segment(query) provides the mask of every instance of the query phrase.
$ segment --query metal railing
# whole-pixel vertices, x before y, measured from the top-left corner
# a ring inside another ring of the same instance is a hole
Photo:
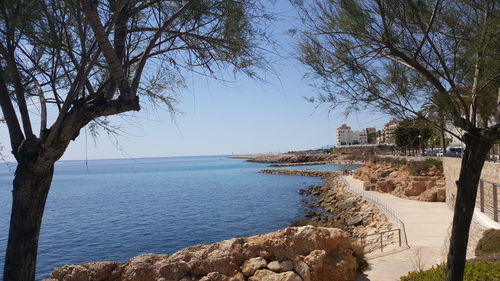
[[[397,233],[397,239],[399,247],[403,247],[403,244],[409,248],[409,246],[406,239],[403,240],[403,236],[404,230],[397,228],[399,229],[393,229],[375,233],[362,236],[354,236],[350,239],[359,240],[362,247],[366,249],[366,246],[373,245],[375,247],[371,250],[377,249],[375,248],[380,247],[380,251],[383,252],[385,246],[393,244],[394,238],[392,233]],[[384,237],[386,242],[384,245]]]
[[[495,221],[495,222],[499,222],[499,215],[500,209],[499,211],[498,191],[500,184],[481,179],[480,180],[478,194],[476,198],[476,205],[479,205],[480,210]],[[491,187],[491,191],[486,188],[489,184]]]
[[[398,239],[400,248],[403,244],[409,248],[406,230],[404,223],[400,218],[397,212],[392,208],[379,199],[378,197],[357,188],[353,188],[345,179],[344,177],[340,177],[345,186],[347,190],[353,193],[357,194],[371,202],[384,212],[391,220],[397,224],[397,227],[393,229],[363,236],[357,237],[351,237],[357,239],[361,239],[361,241],[371,236],[380,236],[380,241],[375,243],[380,243],[381,247],[381,251],[383,251],[383,235],[387,233],[396,232],[398,233]],[[367,243],[363,245],[368,245]]]

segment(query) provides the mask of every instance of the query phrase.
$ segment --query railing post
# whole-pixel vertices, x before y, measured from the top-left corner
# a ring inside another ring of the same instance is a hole
[[[409,247],[407,235],[406,230],[404,223],[402,223],[403,232],[405,236],[405,244],[408,248]]]
[[[381,252],[383,252],[383,243],[382,239],[383,239],[382,236],[383,238],[383,234],[381,232],[380,234],[380,240],[381,248]]]
[[[401,247],[402,240],[401,237],[401,229],[398,229],[399,244],[399,247]]]
[[[484,212],[484,183],[481,179],[480,184],[480,208],[481,212],[485,213]]]
[[[493,218],[495,222],[498,222],[498,188],[500,185],[494,184],[492,184],[493,190]]]

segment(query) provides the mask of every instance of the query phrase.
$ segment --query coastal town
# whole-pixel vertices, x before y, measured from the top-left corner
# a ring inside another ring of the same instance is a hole
[[[400,121],[393,119],[384,125],[384,127],[380,130],[378,130],[374,127],[364,128],[357,131],[353,131],[347,124],[343,124],[336,129],[336,146],[355,145],[365,145],[370,144],[374,145],[383,144],[395,144],[395,131]]]
[[[457,180],[460,168],[460,158],[452,157],[431,158],[413,157],[396,158],[391,154],[370,145],[372,152],[368,154],[366,148],[358,146],[349,154],[334,149],[327,151],[310,151],[259,155],[233,156],[247,161],[272,164],[270,168],[260,171],[265,174],[321,177],[324,184],[297,191],[307,199],[305,204],[304,219],[293,222],[289,228],[274,233],[241,239],[233,239],[209,245],[191,247],[171,255],[140,255],[123,264],[105,262],[66,266],[55,269],[48,281],[89,281],[94,279],[76,277],[102,275],[105,280],[167,280],[160,276],[168,276],[177,280],[221,280],[244,281],[290,280],[303,281],[328,280],[417,280],[424,270],[436,267],[438,277],[444,274],[443,264],[449,242]],[[486,162],[481,177],[481,188],[478,196],[467,249],[467,259],[485,267],[492,281],[499,276],[500,268],[491,265],[499,258],[500,250],[496,242],[500,233],[498,192],[500,179],[500,163]],[[341,168],[353,167],[354,171],[346,174],[342,171],[319,171],[303,168],[312,165],[337,165]],[[326,258],[334,254],[337,264],[329,266]],[[347,234],[341,234],[330,229],[341,229]],[[285,170],[271,167],[287,167]],[[137,272],[141,272],[141,278],[137,277]],[[341,131],[348,126],[340,126]],[[185,276],[204,276],[197,278]]]
[[[398,144],[402,142],[400,139],[404,137],[397,133],[405,129],[400,126],[401,120],[393,119],[388,122],[378,131],[375,127],[363,128],[354,132],[348,124],[343,124],[336,129],[336,147],[341,147],[357,145],[358,146],[367,146],[386,145],[401,149],[401,145]],[[445,140],[434,141],[439,138],[436,134],[425,136],[423,132],[420,134],[417,128],[417,134],[413,136],[412,144],[421,148],[420,154],[425,154],[427,149],[427,154],[431,154],[434,156],[441,156],[445,153],[451,153],[460,154],[465,147],[464,143],[452,135],[447,133],[443,134]],[[500,146],[496,145],[491,149],[491,160],[500,160],[497,155],[500,150]],[[434,142],[434,145],[430,142]]]
[[[382,145],[392,147],[393,154],[402,155],[410,155],[411,151],[406,151],[404,145],[400,145],[406,140],[401,140],[406,137],[400,132],[405,129],[400,126],[401,120],[393,119],[388,122],[378,131],[375,127],[363,128],[354,132],[348,124],[343,124],[336,129],[335,142],[338,149],[351,147],[355,146],[360,147],[380,146]],[[416,133],[411,137],[410,144],[414,147],[418,147],[417,151],[412,155],[429,156],[435,156],[439,157],[446,154],[449,156],[460,156],[463,152],[466,145],[452,134],[444,133],[440,136],[434,132],[433,135],[425,135],[423,131],[421,135],[417,128]],[[493,145],[488,154],[488,160],[495,162],[500,162],[500,144]]]

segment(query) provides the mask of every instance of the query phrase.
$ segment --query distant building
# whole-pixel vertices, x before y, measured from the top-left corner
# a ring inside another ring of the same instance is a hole
[[[353,133],[352,140],[353,138],[353,143],[363,144],[367,144],[368,142],[368,135],[365,129],[360,131],[354,131]]]
[[[398,127],[400,122],[399,120],[393,119],[384,125],[384,128],[382,129],[380,142],[382,143],[393,144],[395,143],[395,131],[397,127]]]
[[[336,131],[336,146],[345,145],[349,143],[350,143],[351,137],[351,131],[352,133],[351,127],[347,126],[346,124],[342,124]]]
[[[375,127],[369,127],[371,128],[366,128],[367,138],[367,143],[372,144],[378,143],[377,140],[378,135],[377,131]]]
[[[339,146],[345,145],[362,144],[367,144],[368,142],[368,135],[367,130],[356,131],[352,131],[351,127],[346,124],[342,124],[336,131],[336,145]]]

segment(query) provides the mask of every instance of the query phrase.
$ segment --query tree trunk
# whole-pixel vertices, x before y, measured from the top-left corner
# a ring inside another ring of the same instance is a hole
[[[491,147],[492,143],[486,140],[474,137],[467,133],[464,137],[466,148],[463,155],[459,179],[457,182],[457,193],[454,211],[453,224],[447,260],[447,266],[446,281],[454,281],[463,280],[463,277],[470,226],[474,210],[479,180],[486,157],[487,153]]]
[[[447,153],[446,152],[446,140],[445,133],[444,129],[441,129],[440,132],[441,136],[440,137],[441,140],[440,141],[441,149],[443,150],[443,154]]]
[[[54,164],[49,165],[43,164],[46,168],[42,174],[35,172],[32,165],[19,163],[17,167],[13,184],[13,197],[9,235],[4,267],[4,281],[34,281],[35,277],[36,261],[39,235],[45,203],[52,180],[54,168]]]

